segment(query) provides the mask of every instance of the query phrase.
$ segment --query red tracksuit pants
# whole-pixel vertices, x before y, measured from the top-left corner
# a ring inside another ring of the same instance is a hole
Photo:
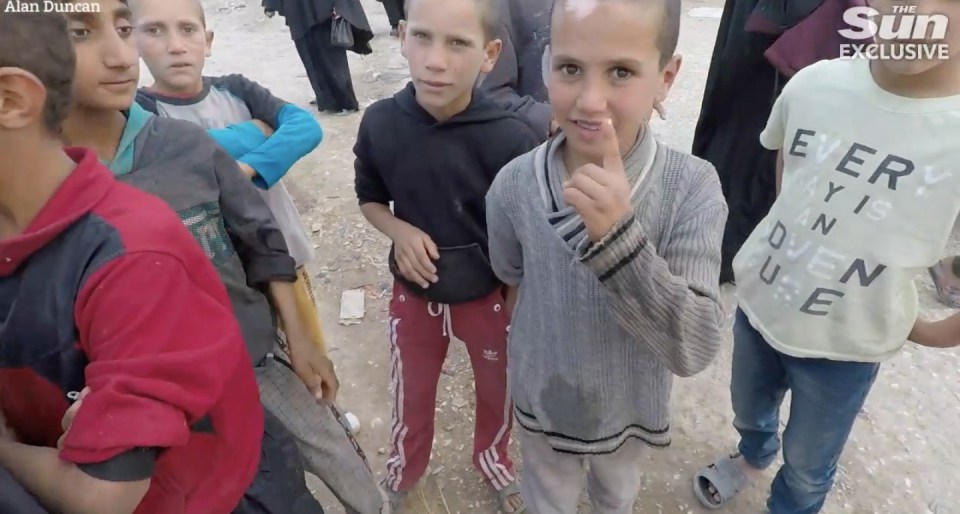
[[[495,489],[500,490],[514,483],[514,466],[508,455],[508,444],[513,422],[512,404],[508,395],[506,350],[508,317],[500,290],[484,298],[463,304],[449,305],[429,302],[413,295],[400,284],[395,282],[390,307],[391,382],[395,394],[391,430],[391,452],[387,464],[386,486],[393,491],[406,491],[412,488],[425,473],[432,449],[437,386],[450,341],[460,341],[465,344],[470,358],[475,380],[476,405],[473,456],[473,463]]]

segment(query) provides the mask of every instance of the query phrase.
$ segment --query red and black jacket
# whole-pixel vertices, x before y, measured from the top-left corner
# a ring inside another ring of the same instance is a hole
[[[0,242],[0,409],[23,444],[53,447],[62,434],[61,421],[73,398],[85,387],[91,388],[66,435],[60,456],[98,479],[118,481],[152,478],[150,488],[137,514],[226,514],[232,511],[253,479],[259,461],[263,419],[255,377],[226,291],[208,259],[173,211],[163,201],[116,181],[90,150],[69,149],[68,153],[78,165],[23,234]]]

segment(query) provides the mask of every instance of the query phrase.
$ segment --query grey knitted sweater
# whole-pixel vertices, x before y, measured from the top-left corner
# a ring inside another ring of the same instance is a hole
[[[600,243],[592,245],[574,236],[583,228],[570,230],[568,236],[558,229],[557,214],[571,211],[556,190],[566,175],[560,151],[562,135],[511,162],[498,175],[486,198],[491,263],[495,272],[507,285],[521,285],[510,331],[508,352],[509,378],[518,423],[526,430],[545,434],[554,450],[574,454],[612,453],[631,437],[659,447],[670,445],[669,401],[673,375],[690,376],[708,367],[718,352],[724,318],[719,296],[720,245],[728,211],[716,172],[708,162],[653,142],[638,145],[625,159],[625,168],[633,180],[645,170],[633,197],[634,214],[619,223]]]

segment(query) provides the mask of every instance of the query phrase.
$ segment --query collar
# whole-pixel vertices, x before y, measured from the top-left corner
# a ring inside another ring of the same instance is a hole
[[[451,125],[493,119],[503,117],[505,110],[494,103],[478,88],[474,87],[468,106],[445,121],[438,121],[435,117],[422,107],[416,99],[416,91],[412,79],[403,89],[394,95],[394,99],[401,110],[421,123],[428,126],[434,126]]]
[[[171,105],[191,105],[199,102],[208,96],[210,92],[212,83],[211,77],[204,76],[202,79],[202,88],[198,93],[189,95],[169,94],[164,94],[146,87],[139,89],[143,94]]]
[[[565,141],[565,136],[561,131],[556,137],[540,147],[535,155],[535,172],[541,193],[547,212],[547,219],[562,240],[576,251],[583,251],[589,243],[585,224],[576,209],[566,203],[563,198],[563,183],[566,179],[567,175],[561,150]],[[630,195],[633,200],[641,186],[649,175],[655,159],[657,150],[657,143],[648,125],[644,125],[642,134],[634,146],[623,158],[624,166],[631,188]]]
[[[127,174],[133,171],[135,143],[137,137],[144,127],[149,119],[153,115],[144,109],[135,101],[125,114],[127,121],[125,125],[113,159],[108,162],[103,162],[110,170],[114,175],[118,176]]]
[[[0,276],[9,276],[27,259],[63,232],[80,218],[90,212],[106,196],[115,180],[98,161],[96,155],[92,150],[78,147],[65,148],[66,153],[77,165],[60,186],[23,233],[17,236],[0,241]]]

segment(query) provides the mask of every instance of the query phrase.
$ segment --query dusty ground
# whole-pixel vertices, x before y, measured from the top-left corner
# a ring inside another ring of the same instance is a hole
[[[326,135],[320,148],[301,162],[288,176],[306,226],[312,230],[319,258],[312,268],[322,305],[322,315],[343,386],[340,404],[358,415],[362,424],[359,439],[380,476],[385,457],[391,397],[388,391],[388,355],[385,320],[390,279],[385,267],[386,241],[364,223],[353,196],[352,145],[360,115],[342,117],[319,116]],[[858,513],[922,514],[930,508],[937,514],[960,513],[960,473],[960,444],[955,433],[960,424],[960,351],[929,351],[910,346],[884,367],[841,462],[838,483],[824,510],[825,514]],[[644,486],[636,513],[702,513],[690,491],[690,477],[697,468],[732,448],[736,441],[729,404],[730,345],[727,340],[717,364],[697,377],[676,382],[674,397],[674,446],[648,454]],[[453,348],[442,379],[438,406],[436,443],[430,473],[409,503],[411,513],[495,513],[490,494],[472,469],[469,453],[472,427],[472,377],[464,349]],[[266,85],[277,95],[306,107],[311,95],[307,79],[281,18],[265,19],[257,1],[205,0],[211,25],[216,32],[214,54],[206,70],[211,74],[242,73]],[[668,104],[669,120],[655,126],[665,142],[689,150],[718,19],[684,17],[679,51],[686,60]],[[375,33],[373,56],[350,56],[356,91],[363,106],[402,88],[408,73],[396,39],[390,37],[382,5],[373,0],[363,0]],[[360,325],[347,327],[337,324],[341,290],[365,287],[367,313]],[[766,483],[744,493],[726,512],[741,513],[762,512]],[[924,304],[930,316],[945,316],[949,312],[933,303],[929,281],[924,277],[921,285]],[[720,6],[719,0],[687,0],[685,9]],[[342,512],[339,506],[328,500],[329,512]],[[326,500],[332,499],[320,486],[319,495]],[[734,293],[728,290],[728,305],[733,305]]]

